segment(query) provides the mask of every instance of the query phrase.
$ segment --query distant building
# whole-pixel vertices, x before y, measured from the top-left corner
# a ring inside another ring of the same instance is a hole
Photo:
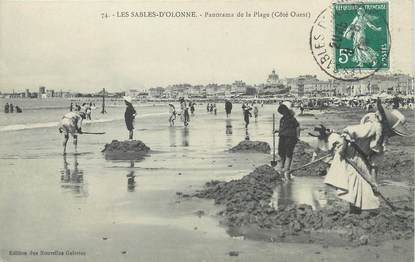
[[[64,92],[66,91],[62,92],[62,98],[73,98],[74,96],[72,93],[68,92]]]
[[[157,87],[155,88],[150,88],[148,91],[148,95],[152,98],[160,98],[163,94],[165,90],[163,90],[165,89],[161,87]]]
[[[139,90],[135,89],[131,89],[127,91],[127,95],[133,98],[137,97],[140,92]]]
[[[231,86],[231,93],[233,96],[244,95],[245,95],[247,90],[247,86],[246,83],[240,80],[239,81],[235,81]]]
[[[188,91],[188,96],[191,97],[202,97],[206,96],[206,90],[203,86],[199,85],[195,86],[191,86]]]
[[[282,84],[282,82],[279,78],[278,73],[277,75],[275,70],[272,70],[271,74],[269,74],[267,79],[266,84],[267,86],[276,87]]]
[[[136,96],[137,99],[140,100],[145,100],[147,99],[149,95],[148,92],[142,91],[144,92],[139,92]]]
[[[414,94],[413,83],[413,77],[407,75],[401,74],[387,75],[375,74],[365,79],[358,81],[353,82],[347,81],[333,80],[333,86],[334,86],[336,95],[345,96],[350,96],[369,95],[382,93],[395,94],[400,94],[407,95]]]
[[[322,97],[333,96],[335,93],[335,89],[333,86],[332,81],[319,80],[316,75],[302,75],[295,78],[286,78],[286,84],[290,89],[290,94],[299,97],[307,96],[308,97]]]
[[[51,98],[54,97],[55,93],[55,91],[53,90],[46,90],[46,96],[47,98]]]
[[[287,93],[289,89],[287,87],[279,77],[275,70],[272,70],[271,74],[269,74],[267,79],[263,86],[259,91],[260,94],[266,95],[270,95],[283,94]]]

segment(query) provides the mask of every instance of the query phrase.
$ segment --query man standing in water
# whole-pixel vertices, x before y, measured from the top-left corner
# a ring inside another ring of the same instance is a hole
[[[133,133],[134,127],[133,123],[136,115],[136,112],[133,106],[132,105],[132,98],[129,96],[124,96],[123,98],[126,105],[126,110],[124,116],[127,129],[129,132],[129,139],[132,140],[133,138]]]
[[[190,103],[190,107],[191,115],[194,116],[195,108],[195,103],[193,102],[188,102]]]
[[[86,118],[86,114],[83,112],[69,112],[63,116],[59,130],[60,133],[64,132],[64,139],[63,146],[64,148],[63,153],[66,154],[66,148],[70,133],[73,138],[73,143],[75,147],[75,152],[77,152],[77,140],[78,134],[82,134],[82,128],[81,130],[82,121]]]
[[[226,116],[228,117],[230,116],[232,109],[232,104],[227,98],[225,102],[225,106]]]
[[[300,135],[300,126],[298,122],[294,116],[294,112],[292,111],[290,102],[286,101],[281,104],[278,108],[278,112],[283,116],[280,120],[280,129],[274,132],[279,132],[279,136],[278,153],[280,157],[280,164],[279,168],[284,174],[285,179],[290,179],[290,171],[294,149]]]
[[[244,118],[245,123],[245,127],[247,130],[249,123],[249,118],[253,116],[252,115],[250,111],[251,110],[253,109],[248,105],[244,104],[242,106]]]

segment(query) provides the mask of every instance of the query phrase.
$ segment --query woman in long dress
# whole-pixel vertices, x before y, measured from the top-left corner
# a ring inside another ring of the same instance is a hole
[[[386,139],[395,135],[408,137],[409,133],[405,126],[406,119],[398,110],[388,110],[384,109],[379,100],[377,104],[378,110],[376,113],[369,113],[364,116],[359,124],[347,126],[341,133],[333,133],[323,127],[314,129],[320,131],[319,135],[309,134],[318,137],[318,149],[322,151],[335,153],[334,154],[330,167],[325,178],[324,183],[332,186],[336,189],[338,198],[349,202],[351,206],[351,212],[359,212],[363,210],[375,209],[379,207],[379,200],[377,196],[378,189],[376,181],[377,177],[377,168],[384,157],[384,143]]]
[[[366,41],[365,31],[367,27],[371,28],[373,30],[377,31],[381,31],[381,27],[377,27],[370,22],[377,18],[366,14],[364,8],[359,8],[357,11],[357,16],[353,19],[352,23],[348,26],[343,35],[346,39],[351,39],[353,34],[353,46],[354,54],[351,60],[356,63],[358,67],[362,67],[366,63],[375,66],[377,62],[377,53],[371,48],[367,46]]]

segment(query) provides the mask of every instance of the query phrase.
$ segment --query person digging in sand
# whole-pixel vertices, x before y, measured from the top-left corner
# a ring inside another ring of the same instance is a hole
[[[286,101],[280,104],[278,108],[278,112],[282,115],[280,122],[279,130],[276,130],[279,134],[278,153],[280,157],[279,165],[277,169],[279,172],[283,172],[286,180],[291,179],[290,171],[294,149],[297,142],[300,136],[300,126],[291,107],[291,102]]]
[[[132,140],[133,140],[134,121],[136,114],[136,112],[133,106],[132,105],[132,98],[129,96],[124,96],[123,98],[126,105],[126,110],[124,116],[127,129],[129,132],[129,139]]]
[[[377,112],[366,114],[361,120],[359,124],[348,126],[339,133],[334,133],[323,126],[315,129],[320,133],[311,135],[316,136],[318,140],[318,149],[327,152],[332,152],[334,155],[329,169],[323,182],[336,188],[338,197],[350,203],[350,213],[359,213],[363,210],[378,209],[380,204],[378,197],[379,193],[376,181],[377,173],[377,165],[383,158],[383,154],[386,140],[391,137],[396,136],[408,136],[408,131],[404,125],[406,121],[405,117],[397,110],[388,110],[384,109],[379,98],[377,104]]]
[[[78,134],[82,134],[82,128],[81,130],[82,122],[86,117],[86,114],[83,112],[78,112],[69,112],[62,117],[60,125],[59,130],[60,133],[64,133],[64,137],[63,148],[64,146],[63,154],[66,154],[66,148],[68,140],[70,134],[73,138],[73,143],[75,147],[75,152],[77,152],[78,136]]]

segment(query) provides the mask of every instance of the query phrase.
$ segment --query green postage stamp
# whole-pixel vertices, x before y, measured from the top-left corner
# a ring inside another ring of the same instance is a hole
[[[388,23],[388,3],[367,3],[339,4],[335,3],[333,6],[333,11],[334,31],[337,44],[334,51],[335,65],[336,70],[363,69],[389,69],[389,61],[390,39]]]

